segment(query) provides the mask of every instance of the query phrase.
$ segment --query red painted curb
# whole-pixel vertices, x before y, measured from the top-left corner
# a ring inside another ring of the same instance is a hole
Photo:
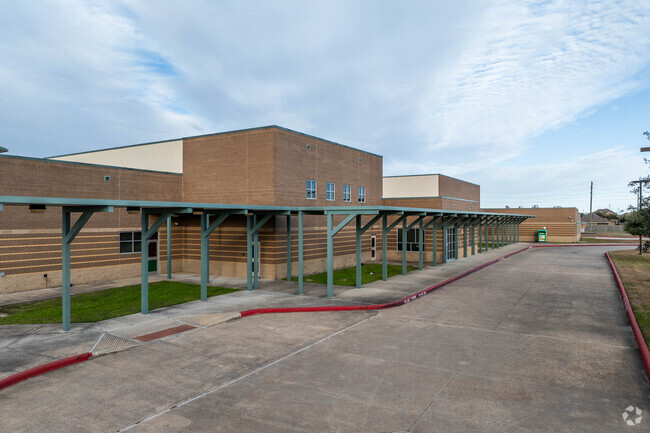
[[[405,304],[424,296],[433,291],[450,283],[486,267],[503,260],[511,256],[530,249],[526,247],[483,264],[462,273],[400,300],[382,304],[345,306],[331,306],[309,307],[275,308],[264,308],[248,310],[240,312],[241,317],[245,317],[260,314],[288,313],[301,312],[349,311],[368,310],[379,310],[397,307]]]
[[[625,289],[615,266],[608,252],[605,253],[605,254],[613,272],[622,298],[624,306],[638,346],[641,356],[643,365],[647,375],[650,379],[650,353],[644,339],[630,305]]]
[[[0,389],[5,388],[17,383],[39,375],[77,363],[85,361],[91,357],[92,353],[89,352],[77,355],[54,361],[11,375],[0,380]]]

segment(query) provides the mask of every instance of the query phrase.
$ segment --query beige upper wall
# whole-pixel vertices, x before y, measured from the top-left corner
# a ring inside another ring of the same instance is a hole
[[[383,177],[383,198],[403,198],[426,197],[435,197],[439,196],[439,175],[434,174],[430,175],[400,176]]]
[[[53,157],[47,159],[95,164],[129,168],[150,170],[173,173],[183,173],[183,140],[170,141],[103,150]]]

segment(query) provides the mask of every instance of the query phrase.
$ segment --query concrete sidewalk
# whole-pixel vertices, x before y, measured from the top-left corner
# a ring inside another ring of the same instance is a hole
[[[99,354],[151,343],[141,343],[136,337],[158,332],[188,324],[199,329],[225,322],[233,318],[233,314],[244,310],[267,307],[291,307],[335,305],[377,304],[397,300],[486,262],[523,248],[529,245],[520,243],[485,252],[434,266],[427,266],[421,271],[414,271],[393,277],[386,281],[377,281],[365,285],[360,289],[344,286],[334,286],[334,298],[326,299],[326,285],[309,283],[304,283],[304,295],[299,296],[297,283],[278,280],[260,280],[260,290],[238,292],[210,298],[205,302],[197,301],[151,311],[149,315],[135,314],[93,323],[73,323],[70,331],[62,332],[60,324],[30,325],[0,325],[0,378],[52,361],[90,351],[105,332],[112,338],[103,340],[95,349]],[[60,289],[47,289],[0,296],[0,305],[5,304],[60,297]],[[82,293],[140,283],[139,277],[98,284],[76,285],[72,287],[73,294]],[[246,280],[242,278],[213,277],[209,285],[246,289]],[[201,276],[189,274],[175,274],[173,280],[199,284]],[[166,280],[163,276],[151,276],[150,281]]]

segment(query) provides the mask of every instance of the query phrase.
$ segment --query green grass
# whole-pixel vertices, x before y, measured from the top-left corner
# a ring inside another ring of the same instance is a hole
[[[94,322],[140,312],[140,284],[75,295],[71,296],[71,322]],[[62,317],[61,298],[4,306],[0,306],[0,314],[7,314],[7,317],[0,317],[0,324],[30,324],[61,323]],[[200,299],[200,285],[171,281],[162,281],[149,284],[149,309],[152,310]],[[208,297],[216,296],[237,291],[238,289],[207,286],[207,293]]]
[[[356,267],[351,267],[334,271],[334,284],[344,286],[356,286]],[[380,280],[382,276],[382,264],[362,264],[362,285],[373,281]],[[323,284],[327,284],[327,273],[324,272],[303,277],[305,282]],[[402,273],[402,265],[387,265],[387,274],[389,278]],[[419,268],[412,266],[407,266],[407,271],[412,271]],[[291,280],[298,281],[295,277]]]
[[[579,243],[631,243],[635,243],[635,239],[604,239],[588,238],[582,237]],[[636,243],[638,243],[638,239],[637,238]]]
[[[631,305],[633,313],[638,323],[647,345],[650,347],[650,254],[638,255],[638,250],[625,250],[610,252],[610,255],[615,265],[623,283]]]

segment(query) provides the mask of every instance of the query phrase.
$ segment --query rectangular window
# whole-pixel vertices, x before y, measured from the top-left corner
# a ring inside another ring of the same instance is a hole
[[[327,182],[326,185],[326,200],[330,201],[334,201],[335,199],[335,184],[332,182]]]
[[[358,190],[358,201],[361,203],[365,203],[366,199],[366,192],[365,187],[360,186]]]
[[[307,180],[306,183],[306,198],[309,199],[316,199],[316,181],[314,180]]]
[[[351,186],[349,185],[344,185],[343,188],[343,201],[346,202],[351,202]]]
[[[419,229],[411,229],[407,231],[407,236],[406,251],[419,251]],[[398,227],[397,234],[397,251],[402,251],[402,229]],[[425,250],[425,246],[423,242],[423,251]]]
[[[120,254],[137,253],[141,253],[141,232],[120,232],[119,237]]]

